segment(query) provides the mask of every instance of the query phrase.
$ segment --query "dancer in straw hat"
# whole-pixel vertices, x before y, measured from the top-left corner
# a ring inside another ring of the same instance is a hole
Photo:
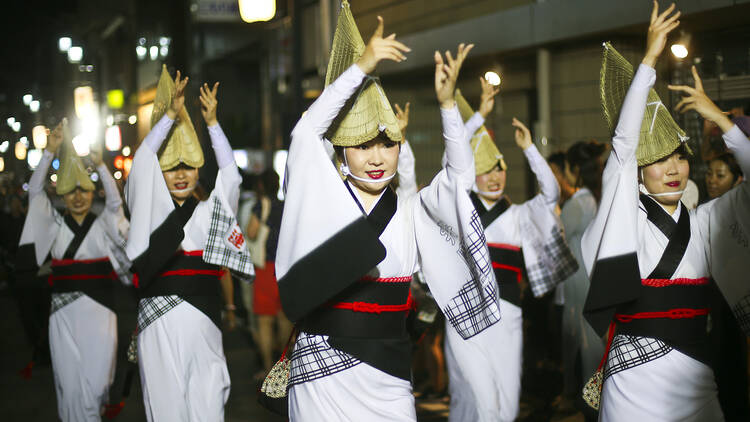
[[[520,204],[512,204],[505,193],[507,164],[483,123],[493,106],[497,89],[481,78],[482,92],[479,110],[475,113],[457,89],[456,100],[466,127],[465,142],[471,144],[475,165],[475,182],[470,196],[484,227],[492,263],[499,287],[503,322],[492,327],[482,334],[491,345],[492,355],[477,354],[457,334],[450,326],[446,327],[446,359],[450,380],[451,402],[450,421],[514,421],[518,415],[521,389],[523,326],[521,307],[522,279],[525,274],[535,298],[544,295],[577,269],[577,264],[564,239],[561,223],[554,212],[559,196],[559,186],[549,166],[532,142],[530,131],[515,117],[511,123],[515,128],[515,142],[523,151],[540,184],[540,193],[530,200]],[[464,366],[457,363],[466,360]]]
[[[372,74],[380,60],[403,61],[409,49],[395,39],[395,35],[383,37],[383,18],[366,46],[362,40],[346,1],[342,2],[324,91],[294,127],[287,165],[286,198],[276,263],[283,310],[300,329],[291,358],[288,407],[291,421],[332,421],[365,420],[416,421],[415,407],[410,378],[411,345],[406,332],[406,317],[412,306],[408,284],[419,263],[435,298],[448,319],[466,341],[473,341],[483,330],[499,321],[498,295],[482,230],[468,195],[474,176],[471,152],[464,135],[463,123],[453,98],[455,83],[461,64],[472,46],[459,45],[458,55],[435,53],[435,88],[442,118],[447,163],[430,184],[417,194],[398,196],[389,185],[398,169],[399,150],[403,137],[380,82]],[[327,139],[334,147],[338,165],[333,164],[326,151]]]
[[[609,44],[605,43],[601,79],[601,93],[605,116],[613,132],[613,150],[604,171],[601,203],[595,218],[582,237],[582,256],[592,281],[584,311],[592,326],[602,335],[609,329],[608,352],[600,369],[584,390],[584,398],[594,406],[600,405],[600,421],[723,421],[712,370],[708,364],[709,348],[706,331],[710,283],[714,279],[746,331],[750,314],[750,288],[747,283],[747,263],[750,258],[747,242],[750,225],[750,187],[746,181],[721,197],[689,212],[680,201],[689,173],[686,137],[652,88],[656,79],[654,67],[666,44],[667,36],[680,24],[674,4],[661,13],[655,0],[648,32],[646,53],[635,74],[631,65]],[[705,118],[714,121],[724,131],[723,139],[745,172],[750,171],[750,142],[704,94],[698,76],[694,73],[696,87],[674,87],[688,95],[677,107],[681,110],[696,110]]]
[[[95,186],[73,146],[66,119],[62,121],[49,135],[46,149],[29,183],[30,205],[20,244],[33,244],[37,265],[41,265],[49,254],[52,258],[52,273],[48,281],[52,287],[52,299],[49,322],[50,349],[58,407],[58,415],[62,421],[99,421],[108,397],[115,370],[117,343],[117,317],[114,311],[114,282],[119,277],[125,284],[130,282],[127,270],[129,264],[124,253],[125,238],[128,231],[128,223],[124,216],[120,194],[108,169],[103,162],[101,151],[91,151],[91,157],[104,187],[106,198],[104,210],[98,216],[91,211]],[[64,199],[66,213],[60,216],[44,192],[45,181],[51,164],[57,153],[60,162],[55,191]]]
[[[245,242],[235,218],[241,180],[229,143],[216,119],[218,82],[211,87],[206,84],[200,87],[201,112],[206,123],[219,169],[214,190],[206,196],[199,187],[198,170],[204,163],[202,148],[184,105],[187,77],[181,78],[179,70],[173,81],[164,66],[157,88],[151,131],[142,142],[135,155],[126,190],[127,201],[131,211],[131,229],[127,246],[127,254],[133,261],[134,281],[139,297],[137,351],[147,419],[153,421],[223,420],[225,403],[229,395],[230,385],[222,343],[220,320],[222,306],[219,281],[221,267],[228,267],[243,277],[250,278],[254,273]]]

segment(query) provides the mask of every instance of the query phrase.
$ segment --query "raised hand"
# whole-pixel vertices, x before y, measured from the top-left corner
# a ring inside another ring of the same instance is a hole
[[[481,95],[481,100],[479,108],[479,113],[485,120],[494,107],[495,96],[499,93],[500,90],[499,87],[494,86],[487,81],[484,77],[479,77],[482,92]]]
[[[90,151],[89,156],[95,166],[97,167],[103,164],[103,156],[102,147],[101,143],[97,143],[96,145],[91,147]]]
[[[515,116],[512,120],[512,126],[516,127],[515,134],[515,141],[518,146],[524,150],[533,145],[533,143],[529,129],[520,121],[519,121]]]
[[[680,23],[678,19],[681,14],[680,10],[670,17],[669,15],[675,10],[675,4],[673,3],[663,12],[659,15],[659,6],[658,1],[654,0],[650,21],[650,25],[648,29],[646,54],[642,63],[654,68],[656,62],[666,45],[667,34],[678,27]]]
[[[357,64],[363,72],[368,74],[374,72],[379,61],[386,59],[399,62],[407,59],[403,53],[412,51],[408,47],[395,39],[395,33],[383,38],[384,24],[382,17],[378,16],[378,25],[375,31],[371,37],[364,51]]]
[[[667,85],[670,90],[677,91],[686,94],[676,106],[675,110],[681,113],[684,113],[690,110],[694,110],[700,114],[705,120],[715,122],[724,132],[729,130],[733,125],[730,120],[709,97],[704,93],[702,82],[694,65],[691,69],[695,84],[695,88],[684,85]]]
[[[462,64],[469,52],[474,46],[474,44],[466,45],[462,42],[458,47],[458,52],[455,60],[450,51],[446,51],[444,60],[440,52],[435,51],[434,57],[436,66],[435,71],[435,89],[438,101],[442,109],[450,109],[454,107],[455,103],[454,96],[455,86]]]
[[[47,144],[45,149],[49,151],[53,154],[56,154],[59,148],[62,143],[63,137],[63,130],[67,123],[67,119],[64,117],[52,131],[47,130]]]
[[[218,102],[217,99],[217,93],[219,82],[216,82],[211,90],[206,82],[200,88],[200,101],[202,105],[201,112],[208,127],[218,124],[216,114]]]
[[[408,101],[405,106],[402,110],[398,103],[394,104],[396,112],[395,116],[398,122],[399,128],[402,134],[404,134],[409,121],[409,110],[410,104]]]
[[[177,70],[176,75],[174,82],[175,86],[175,91],[170,105],[166,112],[166,113],[170,119],[174,120],[183,107],[185,100],[184,96],[185,92],[185,88],[188,82],[188,77],[181,79],[181,74],[179,70]]]

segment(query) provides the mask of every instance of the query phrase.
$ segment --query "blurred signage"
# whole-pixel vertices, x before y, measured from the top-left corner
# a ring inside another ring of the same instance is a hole
[[[194,21],[201,22],[242,22],[240,15],[238,0],[193,0],[191,6],[191,10]]]

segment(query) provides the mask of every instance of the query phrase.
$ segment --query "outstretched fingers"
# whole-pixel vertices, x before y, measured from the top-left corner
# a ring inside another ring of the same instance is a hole
[[[691,72],[693,76],[695,85],[695,89],[704,92],[704,87],[703,89],[702,81],[699,75],[695,66],[691,66]]]

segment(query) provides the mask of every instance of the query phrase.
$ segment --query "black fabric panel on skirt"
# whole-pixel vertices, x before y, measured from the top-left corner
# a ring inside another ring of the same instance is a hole
[[[520,307],[521,305],[521,287],[519,281],[519,276],[522,277],[525,271],[525,265],[521,249],[516,250],[488,245],[489,251],[497,281],[500,286],[500,297],[504,300]],[[514,268],[499,268],[494,264],[499,264],[503,266],[509,266]]]
[[[638,263],[637,254],[633,252],[631,253],[600,259],[595,262],[591,278],[591,282],[583,312],[586,319],[599,336],[604,336],[607,332],[608,328],[613,319],[617,307],[634,301],[639,298],[641,291],[641,282]]]
[[[147,287],[138,289],[140,298],[147,297],[177,295],[188,302],[206,315],[220,328],[221,324],[221,294],[219,277],[215,275],[195,274],[191,275],[160,275]],[[180,254],[173,254],[161,273],[179,270],[220,271],[218,266],[204,262],[201,256],[188,256]]]
[[[81,276],[99,276],[103,278],[91,279],[80,279],[54,280],[52,286],[52,292],[55,293],[81,291],[95,301],[115,312],[114,284],[116,280],[112,278],[114,276],[114,270],[109,260],[90,263],[77,262],[69,265],[54,265],[52,268],[52,277]]]
[[[150,236],[148,248],[138,257],[134,260],[130,271],[138,275],[140,289],[147,287],[157,275],[164,271],[164,268],[173,257],[184,238],[184,226],[193,214],[198,203],[197,199],[191,196],[180,206],[175,203],[175,209],[171,211],[165,220]]]
[[[379,238],[394,215],[397,207],[397,198],[393,190],[388,187],[368,217],[359,218],[341,230],[294,264],[279,281],[279,291],[283,310],[290,320],[296,322],[306,316],[367,273],[385,258],[386,252]],[[356,201],[356,197],[346,183],[345,184]]]
[[[343,337],[331,337],[328,341],[331,346],[339,350],[345,351],[359,360],[368,364],[384,372],[407,381],[411,381],[411,342],[408,337],[397,339],[374,339]],[[404,318],[406,313],[400,313]]]
[[[74,259],[76,253],[97,217],[95,213],[88,212],[80,226],[69,213],[64,216],[64,222],[74,234],[74,237],[64,252],[63,259]]]

